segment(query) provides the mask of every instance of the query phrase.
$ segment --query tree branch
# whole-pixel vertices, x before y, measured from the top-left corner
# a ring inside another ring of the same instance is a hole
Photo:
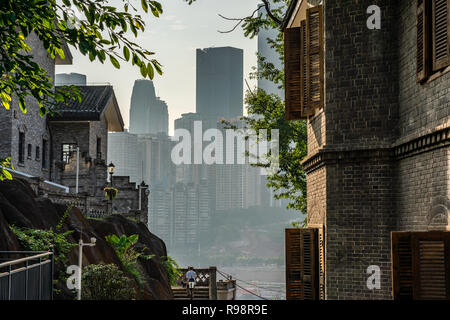
[[[226,20],[231,21],[238,21],[235,26],[231,29],[227,31],[217,31],[220,33],[230,33],[234,31],[240,24],[246,20],[253,18],[255,14],[256,13],[260,10],[259,9],[258,7],[250,16],[242,18],[232,18],[226,17],[220,14],[218,14],[220,17]]]
[[[229,30],[225,31],[217,31],[220,33],[230,33],[232,32],[240,25],[245,21],[253,18],[255,14],[259,11],[262,6],[259,6],[251,15],[243,18],[234,18],[226,17],[220,14],[218,14],[219,16],[225,20],[232,21],[237,21],[237,22],[234,27]],[[272,14],[268,0],[262,0],[264,4],[264,7],[267,13],[267,16],[277,24],[280,25],[282,24],[282,21]]]
[[[282,21],[280,20],[272,14],[270,7],[270,2],[269,4],[268,0],[262,0],[268,16],[276,23],[279,25],[283,24],[282,23]]]

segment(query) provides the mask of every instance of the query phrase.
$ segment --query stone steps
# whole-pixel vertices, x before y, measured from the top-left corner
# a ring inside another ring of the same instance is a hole
[[[209,288],[205,287],[207,288],[194,288],[193,296],[193,300],[209,300]],[[172,288],[173,293],[174,297],[174,300],[190,300],[187,289],[185,288]]]

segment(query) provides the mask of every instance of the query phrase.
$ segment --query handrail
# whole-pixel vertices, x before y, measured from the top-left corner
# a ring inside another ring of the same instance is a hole
[[[43,265],[51,263],[51,260],[46,260],[40,263],[36,263],[25,267],[20,267],[20,268],[5,272],[0,272],[0,278],[7,275],[11,274],[11,275],[19,272],[32,269]]]
[[[35,254],[46,253],[49,251],[0,251],[0,254]]]
[[[31,260],[32,260],[52,255],[54,253],[49,251],[49,252],[42,253],[32,256],[22,258],[14,260],[8,262],[0,263],[0,269],[9,266],[14,265]]]

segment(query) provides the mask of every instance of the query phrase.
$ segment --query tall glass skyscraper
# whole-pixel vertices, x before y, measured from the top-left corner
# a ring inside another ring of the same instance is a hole
[[[197,49],[196,76],[196,113],[204,119],[211,119],[218,120],[222,118],[229,119],[239,117],[243,115],[243,50],[231,47],[212,47],[214,48]]]
[[[136,80],[133,87],[130,109],[130,125],[129,132],[135,134],[157,134],[161,133],[168,134],[168,108],[166,103],[158,97],[156,95],[153,81],[141,79],[143,80]]]

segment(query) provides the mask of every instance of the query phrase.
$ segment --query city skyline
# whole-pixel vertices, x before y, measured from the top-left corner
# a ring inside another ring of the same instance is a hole
[[[248,78],[249,74],[256,65],[257,39],[248,39],[238,30],[231,33],[221,34],[217,30],[229,30],[233,25],[218,16],[219,13],[231,17],[240,17],[244,13],[252,13],[260,1],[254,0],[243,1],[237,0],[230,0],[225,3],[219,0],[209,0],[207,1],[197,1],[193,6],[183,5],[175,1],[163,3],[164,12],[159,19],[151,18],[143,14],[144,19],[148,27],[146,31],[136,42],[157,53],[154,57],[162,63],[164,72],[163,76],[156,75],[154,81],[157,96],[166,101],[169,107],[169,135],[173,135],[174,120],[181,117],[183,113],[195,112],[196,107],[195,94],[195,87],[196,79],[195,70],[196,50],[202,48],[228,46],[244,49],[244,77],[252,87],[256,85],[256,81]],[[87,75],[87,83],[91,84],[108,82],[113,85],[126,128],[129,128],[129,117],[130,99],[134,81],[142,78],[139,72],[130,65],[122,64],[120,71],[109,65],[91,61],[70,47],[74,60],[73,66],[58,66],[55,73],[66,73],[75,72]],[[111,4],[120,4],[120,1],[112,1]],[[162,37],[167,41],[159,41]]]

